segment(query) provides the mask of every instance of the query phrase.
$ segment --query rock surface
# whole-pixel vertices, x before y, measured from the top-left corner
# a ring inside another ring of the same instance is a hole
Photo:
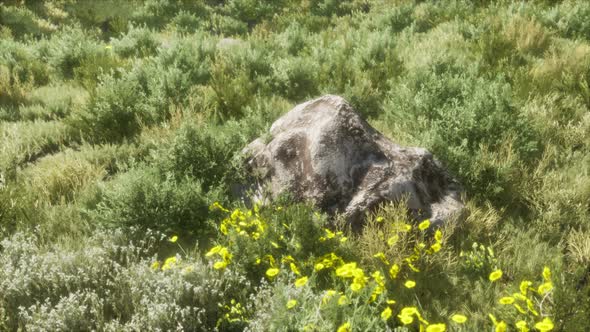
[[[298,200],[310,200],[322,210],[331,214],[342,213],[355,229],[362,225],[365,213],[381,203],[406,199],[410,213],[418,220],[429,218],[432,223],[441,223],[460,211],[463,207],[460,196],[461,188],[429,151],[422,148],[400,146],[389,140],[363,120],[342,97],[328,95],[297,106],[276,121],[270,129],[270,139],[258,138],[243,150],[249,156],[248,165],[259,181],[258,192],[262,193],[264,187],[272,199],[285,192],[289,192]]]

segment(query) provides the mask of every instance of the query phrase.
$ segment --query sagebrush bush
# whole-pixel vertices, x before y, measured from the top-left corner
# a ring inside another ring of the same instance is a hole
[[[113,48],[116,53],[122,57],[126,58],[131,57],[135,57],[140,58],[148,56],[155,55],[160,44],[156,37],[154,32],[147,28],[143,27],[131,27],[127,33],[119,38],[112,39],[111,42]]]
[[[35,87],[49,83],[50,77],[50,68],[38,58],[34,49],[27,45],[24,45],[10,40],[0,39],[0,110],[0,114],[10,112],[14,108],[27,102],[27,93]]]
[[[182,230],[200,237],[204,237],[210,233],[210,227],[207,222],[208,212],[208,207],[216,198],[217,192],[204,192],[200,181],[190,176],[179,177],[171,173],[163,173],[156,169],[148,167],[144,167],[119,175],[114,179],[98,187],[93,197],[88,199],[86,213],[89,218],[101,224],[119,227],[136,225],[146,228],[152,228],[168,232]]]
[[[57,26],[48,21],[41,18],[24,6],[12,6],[0,5],[0,20],[2,24],[10,28],[11,34],[18,38],[22,38],[26,36],[39,37],[43,36],[44,34],[48,34],[56,30]]]
[[[130,237],[120,230],[102,231],[89,238],[84,245],[71,240],[67,245],[55,245],[49,248],[42,247],[34,235],[18,233],[1,241],[2,250],[0,261],[5,268],[0,273],[3,292],[0,296],[0,327],[9,330],[20,328],[32,331],[53,330],[101,330],[110,331],[154,329],[175,329],[180,326],[187,330],[200,331],[211,331],[217,327],[225,309],[217,305],[229,298],[244,300],[243,289],[250,283],[237,273],[228,273],[221,280],[217,273],[200,260],[188,257],[178,262],[177,268],[164,271],[159,271],[150,267],[156,247],[164,238],[158,233],[134,233],[142,239],[128,241]],[[28,271],[28,277],[23,279],[22,270]]]

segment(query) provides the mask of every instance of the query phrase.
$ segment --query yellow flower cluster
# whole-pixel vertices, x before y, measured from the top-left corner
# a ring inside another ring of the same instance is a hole
[[[348,238],[344,236],[342,231],[333,232],[330,230],[326,228],[324,228],[325,235],[320,237],[319,240],[320,242],[324,242],[328,240],[333,239],[337,240],[342,243],[346,242]]]
[[[314,266],[315,271],[320,271],[326,269],[327,269],[344,264],[343,259],[338,256],[334,253],[333,252],[323,256],[318,260]]]
[[[348,263],[336,269],[336,275],[339,277],[348,279],[351,278],[352,280],[350,287],[354,292],[360,291],[366,284],[369,279],[365,276],[364,271],[360,268],[358,268],[356,262]]]
[[[248,210],[244,213],[241,209],[236,209],[226,218],[221,222],[219,230],[224,235],[228,235],[231,230],[233,230],[242,236],[246,236],[256,240],[260,239],[263,236],[266,229],[266,225],[260,218],[258,205],[251,210]],[[226,213],[230,211],[226,209],[218,202],[216,202],[210,206],[210,210],[219,210]]]
[[[177,263],[177,258],[175,257],[170,257],[168,258],[167,258],[162,266],[162,271],[165,271],[173,268]]]
[[[228,248],[218,245],[212,248],[209,252],[207,252],[205,256],[208,257],[218,256],[221,260],[216,261],[213,266],[215,269],[222,270],[226,268],[231,262],[233,255],[229,252]]]
[[[535,297],[538,296],[542,297],[547,296],[550,291],[554,288],[551,279],[551,272],[548,267],[544,267],[542,274],[543,280],[535,289],[533,282],[526,280],[521,281],[519,287],[519,292],[514,293],[509,296],[504,296],[498,300],[499,304],[504,305],[512,305],[517,312],[528,317],[533,320],[540,315],[535,306]],[[545,317],[534,325],[535,329],[541,332],[547,332],[553,330],[554,326],[553,323],[549,317]],[[498,321],[491,313],[490,318],[495,327],[497,332],[506,331],[507,327],[506,323],[502,321]],[[518,320],[515,325],[519,332],[528,332],[530,330],[525,320]],[[502,277],[502,270],[495,270],[490,274],[489,279],[493,282]]]
[[[416,307],[410,306],[395,310],[396,300],[388,298],[377,301],[379,297],[388,293],[388,282],[400,283],[407,289],[413,289],[418,286],[416,281],[408,278],[408,274],[420,272],[419,263],[424,256],[438,253],[443,248],[443,232],[435,229],[432,241],[424,239],[431,226],[430,220],[421,221],[415,228],[418,235],[412,253],[399,261],[394,262],[383,252],[378,252],[372,255],[384,268],[366,272],[356,261],[346,261],[334,252],[329,252],[312,261],[299,262],[285,250],[294,244],[285,239],[286,234],[281,232],[291,230],[290,226],[283,223],[267,224],[259,214],[257,206],[251,210],[228,210],[216,202],[211,208],[227,213],[228,217],[223,220],[220,226],[220,232],[225,235],[240,236],[246,237],[248,241],[258,241],[265,238],[263,249],[271,246],[272,253],[282,252],[280,260],[269,253],[254,259],[253,265],[267,265],[264,275],[271,281],[282,275],[292,279],[295,288],[316,287],[314,274],[320,274],[344,281],[350,290],[326,289],[320,302],[322,306],[332,305],[346,306],[359,300],[366,293],[361,291],[371,286],[370,298],[366,299],[366,303],[379,305],[387,304],[378,311],[379,318],[386,323],[395,316],[403,326],[417,323],[420,331],[431,332],[443,332],[447,330],[447,323],[429,323]],[[534,317],[545,316],[535,308],[535,296],[544,296],[552,292],[551,271],[546,267],[543,271],[543,282],[536,286],[530,281],[524,280],[520,283],[519,292],[504,296],[498,300],[499,304],[513,307],[522,314],[530,315],[531,319],[516,321],[513,326],[519,331],[526,332],[533,328],[542,332],[550,332],[554,327],[550,317],[545,317],[541,320]],[[212,248],[205,256],[218,258],[214,265],[215,269],[223,269],[232,262],[232,255],[228,248],[219,245]],[[412,232],[413,226],[400,222],[387,225],[382,217],[378,222],[382,225],[392,226],[393,232],[385,241],[390,248],[396,245],[403,233]],[[337,245],[348,240],[343,232],[324,228],[317,241]],[[496,332],[507,331],[509,327],[507,323],[489,314]],[[455,313],[449,317],[449,324],[466,324],[468,317],[459,313]],[[492,282],[499,282],[503,276],[503,271],[497,268],[489,274],[488,279]],[[285,304],[286,310],[293,310],[299,306],[298,300],[290,297]],[[351,321],[344,321],[336,331],[351,331],[354,327]],[[177,262],[172,260],[163,264],[168,268]],[[272,227],[284,229],[277,234]],[[301,272],[311,270],[312,275],[305,275]],[[240,310],[233,306],[236,313]],[[177,238],[170,238],[173,243]],[[529,328],[530,321],[534,324]],[[399,282],[400,275],[404,277]]]
[[[245,317],[245,311],[241,304],[234,299],[231,299],[230,304],[231,305],[226,305],[222,308],[224,308],[226,312],[223,317],[226,321],[230,322],[247,321]],[[219,321],[218,324],[220,323]]]

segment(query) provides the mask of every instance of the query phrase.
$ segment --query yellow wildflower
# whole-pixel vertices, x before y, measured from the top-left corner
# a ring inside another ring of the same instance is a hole
[[[535,324],[535,328],[539,330],[541,332],[545,332],[553,330],[554,326],[554,325],[550,318],[549,317],[545,317],[542,321]]]
[[[387,307],[386,309],[382,311],[381,316],[382,320],[386,321],[392,316],[392,312],[391,308]]]
[[[432,251],[435,253],[441,250],[442,246],[441,243],[438,242],[434,244],[431,247]]]
[[[295,307],[297,304],[297,300],[293,299],[292,299],[288,301],[286,305],[287,309],[291,309]]]
[[[375,281],[378,285],[383,286],[385,283],[385,279],[383,276],[380,271],[376,271],[371,274],[371,275]]]
[[[208,251],[205,256],[208,257],[209,257],[220,252],[220,251],[223,247],[219,245],[215,246]]]
[[[504,321],[500,321],[495,327],[495,332],[506,332],[507,330],[507,325]]]
[[[550,281],[551,277],[551,272],[549,268],[550,267],[545,266],[542,273],[543,277],[546,282]]]
[[[160,262],[158,261],[156,261],[152,263],[151,266],[152,269],[156,270],[160,268]]]
[[[403,324],[406,325],[411,324],[414,320],[415,319],[411,316],[403,315],[398,315],[398,317]]]
[[[537,316],[539,315],[537,311],[534,309],[534,305],[532,301],[529,299],[526,300],[527,306],[527,307],[531,313],[535,316]]]
[[[376,254],[372,257],[377,258],[379,258],[384,264],[388,265],[390,264],[383,252],[380,252]]]
[[[227,268],[228,262],[226,261],[218,261],[214,263],[213,268],[219,270],[224,269],[226,266]]]
[[[384,221],[384,218],[380,216],[375,219],[377,223],[378,221],[379,223]]]
[[[336,269],[336,275],[340,277],[347,278],[353,277],[354,271],[357,269],[355,261],[351,263],[348,263]]]
[[[408,316],[417,315],[418,313],[418,311],[416,307],[403,307],[400,314],[404,316]]]
[[[408,262],[408,266],[412,271],[416,272],[420,272],[420,270],[412,264],[413,263]]]
[[[430,220],[426,219],[428,220],[425,220],[418,225],[419,230],[423,231],[429,228],[430,226]]]
[[[335,237],[335,233],[334,233],[328,229],[326,227],[324,230],[326,234],[326,238],[329,239],[331,239]]]
[[[493,282],[501,278],[503,273],[502,272],[500,269],[498,269],[490,273],[489,278],[489,280]]]
[[[351,324],[348,322],[344,322],[337,330],[337,332],[351,332]]]
[[[512,305],[522,314],[526,314],[526,310],[525,310],[519,305],[515,303]]]
[[[271,278],[271,279],[275,277],[279,272],[279,269],[277,268],[268,268],[266,272],[267,277]]]
[[[386,302],[387,304],[392,305],[396,303],[396,301],[391,299],[388,299]]]
[[[542,295],[543,295],[552,290],[553,289],[553,285],[551,281],[549,281],[542,284],[538,287],[538,293]]]
[[[451,317],[451,318],[455,323],[462,324],[466,322],[467,321],[467,317],[463,315],[459,314],[456,314]]]
[[[441,243],[442,241],[442,235],[443,235],[441,231],[440,230],[436,230],[435,234],[435,238],[436,242]]]
[[[531,281],[523,280],[520,284],[519,288],[522,295],[526,296],[528,288],[533,284]]]
[[[393,264],[389,270],[389,274],[392,279],[395,279],[397,276],[400,270],[400,268],[397,264]]]
[[[300,272],[296,265],[292,262],[290,264],[290,268],[295,275],[300,275]]]
[[[507,328],[507,324],[505,322],[501,321],[498,322],[494,315],[490,314],[489,315],[489,316],[493,323],[495,327],[495,332],[506,332]]]
[[[302,287],[307,284],[308,280],[308,277],[305,276],[295,280],[295,285],[297,288]]]
[[[443,323],[439,323],[441,324],[432,324],[427,326],[426,331],[427,332],[445,332],[446,330],[446,325]]]
[[[326,266],[322,263],[318,263],[316,264],[315,264],[314,268],[316,271],[320,271],[324,269],[325,267]]]
[[[416,282],[412,280],[407,280],[404,284],[405,287],[410,289],[415,287],[416,286]]]
[[[208,208],[211,210],[218,209],[224,212],[229,212],[229,210],[225,209],[220,203],[216,201]]]
[[[163,271],[171,269],[177,262],[177,258],[175,257],[170,257],[166,259],[162,267],[162,269]]]
[[[495,326],[496,324],[497,326],[498,322],[494,315],[490,313],[488,316],[489,316]]]
[[[504,297],[500,298],[499,303],[505,305],[513,304],[515,300],[513,297],[507,296],[508,297]]]
[[[516,322],[515,326],[519,329],[519,332],[529,332],[526,321],[522,320]]]
[[[175,243],[177,240],[178,238],[179,237],[175,235],[171,237],[168,241],[172,243]]]

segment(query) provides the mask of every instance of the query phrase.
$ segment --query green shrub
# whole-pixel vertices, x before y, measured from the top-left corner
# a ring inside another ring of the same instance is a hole
[[[426,145],[455,172],[466,186],[468,191],[479,198],[486,198],[502,204],[523,204],[523,197],[520,198],[518,184],[521,172],[526,165],[533,165],[533,161],[540,157],[540,140],[532,125],[511,102],[511,87],[502,77],[488,79],[475,77],[471,74],[461,74],[426,72],[421,74],[409,76],[404,84],[393,90],[387,108],[393,123],[411,127],[410,131],[416,133],[419,144]],[[498,133],[498,128],[502,128],[502,132]]]
[[[286,0],[280,0],[263,3],[253,0],[229,0],[224,6],[224,10],[227,11],[228,15],[240,21],[245,23],[250,27],[262,21],[270,18],[282,9]]]
[[[126,34],[117,39],[112,39],[111,43],[115,52],[120,56],[126,58],[132,57],[143,58],[143,57],[155,55],[160,44],[155,35],[154,32],[147,28],[143,27],[131,27]]]
[[[238,170],[239,165],[235,157],[243,146],[248,143],[248,137],[239,132],[213,126],[199,126],[189,123],[185,123],[178,130],[168,149],[163,150],[157,160],[163,168],[172,171],[179,176],[190,175],[201,181],[205,190],[222,184],[229,186],[232,179],[239,179]]]
[[[567,38],[580,38],[589,40],[590,30],[590,6],[587,2],[567,1],[556,6],[549,7],[539,15],[542,22],[546,25],[558,31],[563,36]]]
[[[289,58],[279,59],[274,66],[274,78],[277,85],[278,91],[281,95],[294,101],[302,101],[318,94],[317,77],[318,68],[307,58],[295,57],[297,58]]]
[[[86,203],[88,207],[85,212],[89,219],[101,224],[119,227],[124,226],[137,226],[145,228],[152,228],[167,232],[185,231],[189,234],[196,235],[200,238],[205,238],[211,232],[207,222],[208,214],[208,207],[216,197],[216,193],[212,192],[207,193],[202,190],[200,181],[188,176],[184,177],[179,177],[172,174],[163,174],[155,169],[147,167],[136,168],[120,175],[108,182],[99,186],[94,196]]]
[[[78,1],[72,1],[62,4],[63,8],[74,24],[78,23],[84,28],[98,34],[102,40],[108,40],[114,36],[118,36],[127,31],[128,23],[133,11],[138,5],[134,2],[120,2],[113,0],[107,0],[98,2]]]
[[[128,74],[118,79],[111,75],[104,76],[84,109],[77,113],[73,113],[70,119],[70,125],[74,131],[79,131],[81,135],[87,139],[98,142],[119,142],[125,138],[135,136],[140,130],[140,121],[151,123],[158,117],[155,109],[148,102],[147,93],[134,74]]]
[[[10,119],[15,117],[16,109],[19,105],[27,104],[27,93],[35,87],[49,83],[50,72],[49,68],[38,58],[34,49],[25,45],[9,40],[2,39],[0,42],[0,116]]]
[[[104,57],[108,56],[108,52],[103,45],[100,45],[97,39],[85,34],[85,33],[80,27],[69,28],[69,27],[52,37],[47,56],[50,65],[57,69],[58,73],[64,78],[69,79],[74,78],[75,70],[80,67],[83,63],[93,57]]]
[[[8,27],[13,35],[18,38],[22,38],[26,36],[40,37],[45,34],[49,34],[57,29],[57,27],[48,21],[38,17],[37,15],[24,6],[20,5],[13,6],[9,6],[2,4],[4,5],[0,5],[0,20],[3,26]]]

